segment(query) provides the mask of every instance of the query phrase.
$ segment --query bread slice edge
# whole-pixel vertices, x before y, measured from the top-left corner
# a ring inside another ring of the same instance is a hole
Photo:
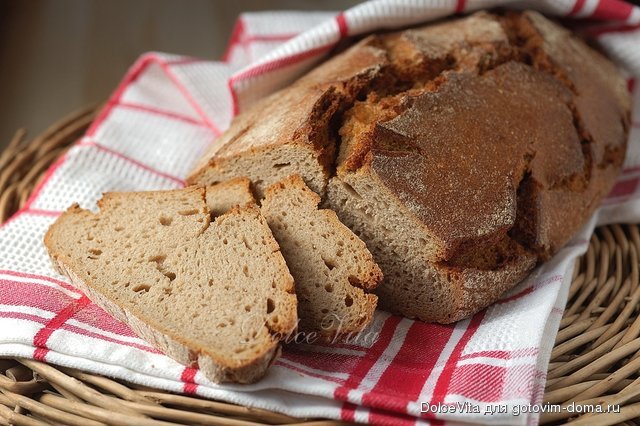
[[[266,346],[261,354],[250,360],[234,364],[201,348],[196,344],[187,341],[154,321],[146,321],[142,314],[132,312],[122,307],[80,278],[73,270],[73,261],[60,253],[55,253],[50,241],[57,225],[57,221],[47,229],[44,239],[44,243],[50,258],[53,268],[59,273],[68,277],[72,285],[83,293],[94,303],[116,319],[128,325],[136,335],[169,357],[187,367],[199,369],[207,379],[217,383],[254,383],[262,378],[269,367],[281,353],[280,342],[272,336],[271,345]],[[76,202],[62,214],[70,214],[74,211],[84,211]],[[231,214],[242,212],[243,208],[236,207],[218,218]],[[246,209],[253,209],[259,212],[255,206],[247,206]],[[267,222],[262,218],[265,227]]]

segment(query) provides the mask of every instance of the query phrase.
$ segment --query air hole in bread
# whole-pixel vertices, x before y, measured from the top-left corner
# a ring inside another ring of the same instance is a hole
[[[248,242],[246,238],[246,237],[243,236],[243,242],[245,246],[248,250],[251,250],[252,249],[251,246]]]
[[[327,283],[324,288],[325,288],[326,291],[330,293],[333,292],[333,285],[331,283]]]
[[[124,227],[120,226],[117,226],[113,229],[117,232],[120,232],[124,230]]]
[[[89,250],[90,256],[89,254],[88,259],[97,260],[102,253],[102,251],[98,249],[91,249]]]
[[[172,218],[163,216],[161,216],[159,220],[160,224],[164,226],[168,226],[171,225],[172,221]]]
[[[188,210],[184,210],[178,211],[178,214],[183,216],[187,216],[194,215],[199,213],[198,209],[186,209]]]
[[[353,286],[360,287],[362,286],[362,284],[360,280],[356,276],[350,275],[348,278],[349,283]]]
[[[328,259],[325,259],[323,256],[322,260],[323,259],[325,265],[330,271],[334,269],[336,267],[336,263],[332,260]]]
[[[151,262],[155,262],[159,264],[163,263],[166,258],[166,256],[164,255],[156,255],[158,256],[153,256],[148,259],[150,263]]]
[[[273,165],[273,168],[276,169],[281,169],[285,167],[290,166],[291,163],[287,162],[288,163],[278,163]]]
[[[248,266],[246,265],[244,265],[242,270],[244,275],[247,277],[249,277],[249,273]]]
[[[147,293],[150,289],[151,286],[147,284],[139,284],[132,288],[132,289],[134,292],[139,293]]]
[[[252,306],[250,305],[245,305],[244,309],[245,309],[246,312],[250,312],[252,308]]]
[[[275,302],[270,298],[268,298],[267,301],[267,314],[268,314],[272,313],[275,309]]]
[[[348,294],[345,298],[345,306],[347,307],[351,307],[353,304],[353,298],[349,295]]]
[[[348,183],[342,182],[342,186],[343,185],[345,190],[352,196],[358,198],[362,198],[358,192],[350,185]]]

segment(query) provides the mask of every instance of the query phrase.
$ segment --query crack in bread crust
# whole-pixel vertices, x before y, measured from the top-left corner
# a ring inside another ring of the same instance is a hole
[[[272,173],[251,165],[262,160],[252,154],[265,147],[293,146],[316,157],[318,168],[310,171],[305,164],[293,167],[339,216],[370,246],[386,277],[378,292],[382,306],[392,311],[430,321],[450,322],[488,305],[535,266],[555,253],[590,215],[613,184],[624,158],[631,105],[623,80],[614,66],[576,37],[534,11],[500,13],[481,12],[437,24],[368,37],[318,67],[264,104],[278,110],[258,119],[259,109],[246,113],[262,123],[211,161],[220,163],[241,158],[247,161],[234,167],[216,165],[196,171],[190,181],[203,183],[214,174],[230,177],[243,173],[263,182],[256,187],[258,192],[281,177],[282,170]],[[277,136],[277,141],[256,140],[263,126]],[[405,261],[397,265],[393,255]]]

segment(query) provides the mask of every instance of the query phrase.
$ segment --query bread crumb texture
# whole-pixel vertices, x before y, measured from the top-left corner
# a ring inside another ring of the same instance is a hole
[[[193,187],[179,190],[130,193],[108,193],[98,202],[100,211],[94,214],[75,205],[62,214],[46,234],[45,243],[55,265],[95,302],[117,318],[129,324],[137,334],[182,364],[199,367],[208,378],[217,382],[253,382],[261,377],[278,352],[279,340],[295,329],[297,319],[293,280],[267,224],[256,206],[236,207],[212,220],[205,188]]]
[[[371,322],[377,303],[377,296],[367,293],[374,289],[382,278],[382,272],[364,243],[339,220],[334,211],[317,208],[321,198],[308,188],[298,174],[270,186],[262,203],[261,210],[281,248],[282,252],[296,284],[296,293],[298,301],[299,330],[304,333],[312,340],[337,341],[343,338],[351,338],[362,330]]]

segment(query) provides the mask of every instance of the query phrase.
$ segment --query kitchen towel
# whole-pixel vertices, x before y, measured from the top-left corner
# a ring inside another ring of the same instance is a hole
[[[25,206],[0,228],[0,356],[29,358],[76,368],[166,390],[203,396],[304,417],[326,417],[384,425],[471,422],[502,424],[536,424],[539,414],[526,412],[529,405],[541,403],[549,358],[567,297],[574,260],[586,250],[591,233],[597,224],[640,220],[640,117],[635,113],[625,168],[615,188],[592,219],[568,245],[498,302],[470,318],[451,325],[428,324],[378,312],[365,337],[348,344],[320,345],[288,344],[264,380],[252,385],[218,385],[208,382],[199,371],[177,364],[134,335],[126,325],[111,318],[53,270],[41,240],[48,227],[73,201],[92,209],[103,192],[179,188],[193,164],[237,114],[257,99],[287,84],[324,58],[343,39],[378,29],[401,27],[490,7],[532,8],[583,26],[627,73],[636,109],[640,102],[640,90],[634,88],[634,77],[640,76],[640,8],[615,0],[512,1],[498,0],[370,1],[340,13],[274,12],[241,14],[223,60],[218,62],[158,53],[146,53],[133,65],[85,135],[49,169]],[[457,410],[431,409],[446,406]]]

